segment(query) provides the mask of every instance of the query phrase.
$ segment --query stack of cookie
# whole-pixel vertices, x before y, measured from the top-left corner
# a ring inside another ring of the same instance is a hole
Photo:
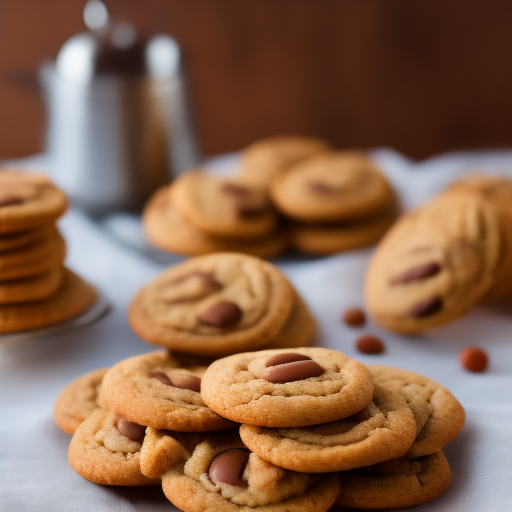
[[[192,258],[168,269],[141,290],[132,301],[128,316],[129,322],[135,333],[148,342],[163,346],[174,351],[205,356],[219,357],[244,351],[265,348],[288,348],[311,345],[316,329],[316,324],[303,300],[283,274],[272,264],[255,257],[236,253],[218,253]]]
[[[379,324],[395,332],[414,333],[445,324],[463,315],[476,303],[512,298],[512,181],[505,178],[486,176],[474,176],[457,182],[443,193],[415,211],[401,218],[381,242],[371,262],[366,279],[366,301],[370,312]]]
[[[216,177],[199,171],[190,171],[179,177],[171,186],[162,188],[150,200],[143,214],[143,224],[147,237],[154,245],[167,251],[190,255],[224,251],[242,252],[262,257],[276,256],[290,246],[301,251],[317,254],[329,254],[373,244],[381,237],[396,217],[396,205],[394,192],[386,179],[369,158],[359,153],[334,151],[326,141],[308,137],[276,137],[255,143],[244,151],[239,175],[232,179]]]
[[[368,367],[336,351],[318,348],[295,348],[242,353],[212,362],[200,357],[158,353],[137,356],[80,378],[61,392],[55,407],[55,420],[64,431],[74,433],[69,450],[69,462],[77,472],[92,482],[110,485],[139,485],[162,484],[164,492],[171,502],[185,512],[254,510],[300,512],[304,511],[325,512],[335,503],[356,508],[397,508],[418,505],[436,497],[446,489],[451,479],[451,471],[441,448],[456,436],[464,422],[464,410],[450,392],[430,379],[408,371],[379,366]]]
[[[0,173],[0,333],[8,333],[41,327],[68,319],[81,313],[93,303],[97,293],[77,276],[62,266],[66,250],[65,243],[55,225],[55,221],[63,214],[67,207],[67,200],[64,194],[43,175],[3,169]]]

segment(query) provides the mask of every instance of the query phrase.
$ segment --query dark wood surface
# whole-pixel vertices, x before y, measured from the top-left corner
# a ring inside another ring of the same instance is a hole
[[[134,22],[143,32],[168,32],[178,38],[184,50],[197,128],[204,153],[211,154],[234,150],[258,138],[278,133],[298,133],[322,136],[342,147],[369,147],[389,145],[417,158],[451,149],[512,146],[512,2],[493,0],[246,0],[111,0],[109,4],[117,17]],[[37,87],[37,71],[43,60],[54,58],[63,41],[82,29],[83,0],[0,0],[0,157],[13,157],[40,151],[44,140],[44,110]]]

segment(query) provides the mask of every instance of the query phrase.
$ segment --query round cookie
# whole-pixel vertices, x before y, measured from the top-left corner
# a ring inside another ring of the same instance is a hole
[[[366,276],[365,291],[367,307],[377,322],[384,327],[395,332],[415,333],[444,324],[466,313],[489,289],[492,285],[500,250],[500,236],[497,216],[493,207],[478,194],[468,191],[449,191],[434,199],[419,209],[401,218],[389,231],[379,245],[370,263]]]
[[[186,365],[178,361],[172,354],[160,353],[150,353],[129,358],[113,366],[103,379],[101,398],[107,409],[112,411],[130,421],[155,428],[189,432],[223,430],[236,427],[234,423],[216,414],[204,404],[200,394],[201,377],[206,369],[200,361]]]
[[[17,280],[5,281],[0,281],[0,304],[10,304],[28,302],[40,300],[48,297],[55,293],[62,283],[63,269],[60,265],[38,275]]]
[[[240,165],[240,176],[265,185],[269,184],[273,178],[286,168],[317,154],[331,149],[331,145],[325,141],[317,138],[301,136],[277,136],[260,140],[248,146],[243,152]]]
[[[289,228],[290,244],[292,248],[308,253],[323,255],[361,248],[375,244],[386,232],[396,219],[396,213],[395,208],[389,208],[370,218],[361,220],[337,224],[322,224],[290,223]]]
[[[162,477],[163,490],[168,499],[176,506],[185,512],[326,512],[333,504],[339,491],[339,481],[336,473],[322,476],[292,472],[270,464],[247,450],[236,434],[211,436],[196,446],[188,460],[175,465]]]
[[[199,171],[189,171],[175,180],[169,191],[172,203],[185,218],[198,229],[209,235],[231,238],[250,238],[261,237],[267,234],[275,227],[277,220],[277,215],[270,202],[265,188],[250,182],[213,176]]]
[[[58,427],[66,433],[73,434],[86,418],[88,418],[96,408],[101,407],[99,399],[99,390],[104,376],[107,372],[109,368],[102,368],[88,373],[80,377],[64,388],[57,398],[54,408],[54,419]]]
[[[247,255],[232,253],[219,253],[191,259],[170,268],[140,291],[130,305],[128,317],[132,329],[143,339],[149,342],[165,346],[176,351],[201,355],[218,356],[261,347],[271,342],[283,328],[291,312],[294,294],[292,287],[278,269],[269,263]]]
[[[50,224],[41,227],[19,232],[4,234],[0,234],[0,254],[5,251],[8,251],[26,246],[39,241],[53,235],[57,235],[58,231],[55,225]]]
[[[339,152],[331,151],[322,153],[285,170],[275,177],[271,184],[270,190],[273,201],[281,212],[294,219],[307,222],[335,223],[372,216],[390,205],[394,200],[394,193],[388,181],[371,160],[363,154],[352,152]]]
[[[295,299],[291,314],[283,328],[272,342],[267,345],[265,349],[291,348],[311,346],[313,343],[317,329],[317,325],[307,306],[301,296],[295,292]]]
[[[303,472],[322,473],[348,470],[353,468],[371,465],[386,460],[403,456],[408,451],[416,436],[416,425],[413,415],[404,398],[398,393],[375,384],[372,401],[363,409],[356,414],[337,421],[308,427],[294,428],[269,428],[244,425],[240,426],[240,435],[245,445],[263,459],[286,469]]]
[[[13,280],[34,276],[41,274],[53,268],[62,264],[66,254],[66,245],[64,240],[58,232],[43,239],[26,246],[0,253],[0,281]]]
[[[18,304],[0,305],[0,333],[7,333],[21,331],[43,327],[70,319],[82,313],[92,305],[97,298],[97,293],[94,288],[68,269],[64,269],[62,284],[54,295],[42,300]]]
[[[285,233],[278,231],[274,231],[265,236],[252,239],[240,240],[210,236],[193,226],[175,207],[171,202],[168,188],[164,187],[156,191],[147,204],[143,212],[142,220],[144,232],[151,243],[162,250],[183,255],[194,256],[218,252],[239,252],[263,258],[271,258],[283,252],[288,247],[288,241]]]
[[[215,361],[208,368],[203,377],[201,391],[205,403],[217,413],[234,421],[251,425],[271,427],[300,427],[335,421],[358,412],[370,402],[373,392],[373,385],[369,372],[363,364],[339,352],[322,348],[299,348],[295,349],[280,349],[238,354]]]
[[[416,424],[417,435],[414,442],[405,455],[406,457],[413,458],[434,453],[450,442],[460,432],[465,420],[465,413],[463,407],[450,391],[428,377],[406,370],[398,369],[380,365],[370,365],[368,368],[373,378],[375,383],[402,394],[411,408]]]
[[[413,459],[396,459],[380,463],[370,467],[340,473],[341,490],[336,502],[339,506],[361,509],[392,509],[410,507],[418,505],[434,499],[447,489],[451,480],[451,472],[447,459],[441,450],[433,454]]]
[[[127,432],[131,438],[127,437],[121,433],[118,427],[120,418],[104,409],[98,408],[78,427],[71,441],[68,452],[68,459],[73,469],[85,479],[99,484],[110,485],[137,486],[158,484],[161,480],[147,478],[140,472],[140,452],[144,434],[143,427],[139,429],[132,429],[136,432]]]
[[[65,195],[44,175],[14,170],[0,170],[0,234],[10,233],[37,228],[52,223],[65,212],[68,203]]]

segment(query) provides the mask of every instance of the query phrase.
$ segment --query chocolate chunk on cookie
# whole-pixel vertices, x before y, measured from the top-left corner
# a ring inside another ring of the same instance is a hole
[[[239,354],[215,361],[206,371],[202,381],[201,393],[206,404],[219,414],[232,420],[251,425],[273,427],[296,427],[312,425],[338,420],[360,411],[370,402],[373,391],[373,384],[368,371],[364,365],[336,351],[320,348],[299,348],[284,350],[269,350]]]

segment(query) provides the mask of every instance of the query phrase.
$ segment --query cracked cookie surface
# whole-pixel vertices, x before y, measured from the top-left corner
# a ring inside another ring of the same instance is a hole
[[[173,350],[194,354],[216,356],[262,347],[272,341],[283,328],[291,312],[294,299],[293,289],[281,272],[271,264],[247,255],[232,253],[219,253],[191,259],[167,270],[138,293],[129,308],[129,321],[133,330],[146,341],[165,346]]]
[[[404,398],[398,393],[375,384],[372,401],[363,409],[355,414],[335,422],[308,427],[294,428],[270,428],[242,425],[240,429],[240,435],[245,444],[262,458],[279,466],[295,471],[320,473],[349,470],[353,468],[371,465],[386,460],[403,456],[408,451],[416,436],[416,424],[412,413]]]
[[[297,348],[290,349],[265,350],[257,352],[238,354],[215,361],[206,371],[202,381],[201,393],[206,403],[219,414],[232,420],[257,426],[278,427],[299,427],[335,421],[360,411],[370,402],[373,392],[373,384],[369,372],[363,364],[339,352],[321,348]],[[275,364],[276,360],[284,357],[293,361]]]
[[[220,430],[235,428],[236,424],[214,413],[204,402],[199,391],[202,377],[206,369],[205,364],[199,358],[195,362],[193,357],[181,361],[171,354],[159,353],[150,353],[129,358],[114,365],[104,378],[101,394],[102,399],[108,409],[133,422],[155,428],[191,432]]]
[[[378,365],[369,365],[368,368],[375,382],[382,386],[401,393],[409,405],[414,416],[417,434],[413,444],[405,455],[410,458],[417,457],[434,453],[454,439],[461,429],[465,420],[465,413],[462,406],[452,393],[440,384],[425,376],[409,371]]]
[[[413,459],[394,459],[365,468],[340,473],[341,490],[335,504],[347,507],[362,509],[392,509],[416,506],[435,498],[447,489],[451,480],[451,470],[443,452],[439,450],[433,454]]]

